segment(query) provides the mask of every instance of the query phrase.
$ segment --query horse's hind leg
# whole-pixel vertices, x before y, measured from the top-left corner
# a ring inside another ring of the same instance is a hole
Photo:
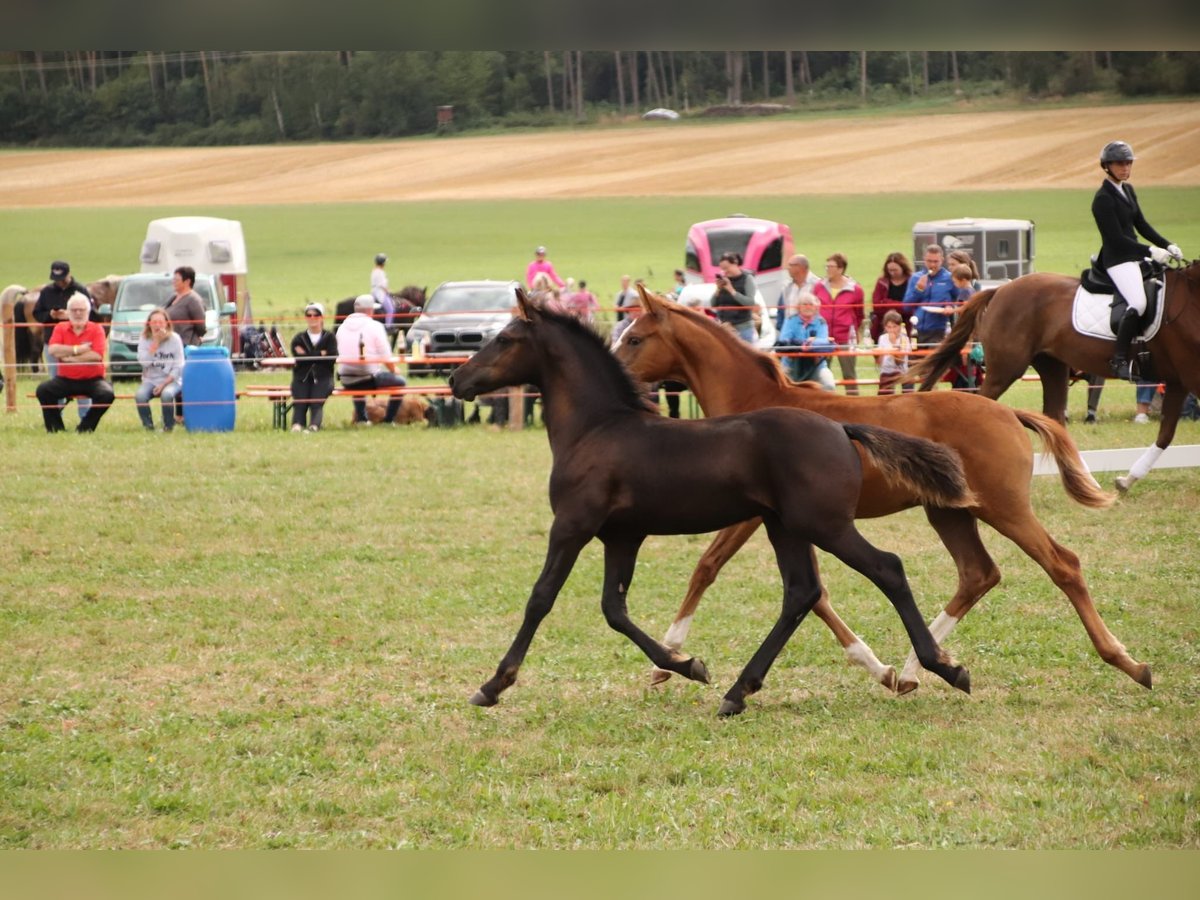
[[[921,665],[956,688],[970,693],[970,682],[968,670],[957,663],[937,644],[914,601],[899,556],[880,550],[865,540],[850,521],[837,532],[825,532],[813,538],[818,546],[831,553],[870,580],[887,596],[899,615]]]
[[[627,637],[644,652],[657,667],[683,675],[693,680],[708,683],[708,672],[702,660],[687,656],[656,641],[634,624],[628,616],[626,598],[633,575],[638,551],[643,540],[643,536],[615,538],[602,536],[605,548],[605,573],[602,600],[602,609],[607,623],[614,629]]]
[[[1055,358],[1039,354],[1032,361],[1032,365],[1040,377],[1043,395],[1043,414],[1061,423],[1066,421],[1069,384],[1069,370],[1066,364]]]
[[[976,518],[968,510],[927,507],[925,511],[928,519],[955,561],[958,575],[958,585],[955,593],[945,608],[930,624],[930,631],[937,643],[942,644],[954,628],[977,602],[1000,581],[1000,572],[981,541]],[[903,694],[917,689],[922,668],[914,652],[910,652],[899,678],[897,692]]]
[[[723,529],[715,538],[699,561],[690,581],[687,594],[664,639],[664,645],[674,650],[680,650],[687,636],[694,612],[708,587],[712,585],[721,569],[742,547],[762,522],[761,517]],[[831,631],[845,651],[848,661],[867,670],[875,680],[893,692],[898,688],[895,667],[884,665],[869,647],[840,618],[830,603],[827,590],[821,583],[821,594],[812,610]],[[651,685],[660,684],[671,678],[669,671],[654,666],[651,673]],[[815,554],[812,560],[816,569]]]
[[[511,646],[498,665],[495,675],[481,686],[469,700],[476,706],[494,706],[498,701],[499,695],[516,681],[517,674],[540,622],[550,611],[580,552],[591,536],[568,532],[556,522],[552,527],[545,563],[527,602],[523,621]]]
[[[1029,509],[1015,513],[989,515],[985,521],[1016,544],[1042,567],[1058,587],[1064,592],[1079,616],[1099,656],[1106,662],[1118,668],[1144,687],[1150,688],[1152,684],[1150,667],[1133,659],[1124,646],[1111,632],[1096,609],[1087,587],[1077,555],[1059,544],[1051,537]]]

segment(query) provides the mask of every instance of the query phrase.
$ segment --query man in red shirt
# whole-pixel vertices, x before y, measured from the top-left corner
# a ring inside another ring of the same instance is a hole
[[[113,388],[104,378],[106,342],[102,325],[88,320],[91,304],[84,294],[74,293],[67,302],[67,320],[56,324],[49,340],[48,353],[58,361],[58,375],[38,384],[36,392],[42,411],[46,430],[50,433],[64,431],[60,401],[71,396],[87,396],[93,401],[91,407],[81,420],[77,432],[92,432],[115,398]]]

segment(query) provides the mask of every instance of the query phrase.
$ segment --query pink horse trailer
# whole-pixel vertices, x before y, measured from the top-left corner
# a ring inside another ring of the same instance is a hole
[[[689,283],[712,283],[719,268],[717,262],[725,252],[733,251],[742,255],[743,267],[751,271],[768,309],[774,309],[788,279],[786,261],[794,252],[793,237],[788,224],[736,214],[727,217],[695,223],[689,228],[685,250],[685,280]]]

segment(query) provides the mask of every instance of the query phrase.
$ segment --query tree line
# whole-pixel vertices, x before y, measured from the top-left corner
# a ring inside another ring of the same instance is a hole
[[[1200,92],[1200,53],[1187,51],[808,51],[104,51],[0,51],[0,143],[10,146],[107,146],[236,144],[406,136],[446,130],[551,126],[639,115],[654,106],[694,115],[716,106],[746,108],[763,103],[817,109],[916,103],[953,96],[1042,97],[1101,93],[1112,96],[1194,95]]]

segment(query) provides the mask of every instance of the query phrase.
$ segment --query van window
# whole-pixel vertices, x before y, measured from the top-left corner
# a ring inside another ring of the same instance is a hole
[[[225,240],[215,240],[209,242],[209,256],[212,263],[221,264],[229,263],[232,259],[232,250],[230,242]]]
[[[707,232],[710,247],[711,263],[714,267],[725,252],[735,252],[744,258],[748,244],[754,233],[753,231],[744,229],[715,229]]]
[[[780,237],[769,244],[764,250],[758,264],[757,271],[778,269],[782,268],[783,262],[782,258],[783,252],[783,238]]]
[[[690,271],[701,272],[701,264],[699,259],[699,255],[692,241],[690,239],[686,241],[685,252],[685,268]]]
[[[143,244],[140,256],[140,262],[144,264],[152,265],[157,263],[160,256],[161,246],[161,242],[156,240],[147,240]]]

